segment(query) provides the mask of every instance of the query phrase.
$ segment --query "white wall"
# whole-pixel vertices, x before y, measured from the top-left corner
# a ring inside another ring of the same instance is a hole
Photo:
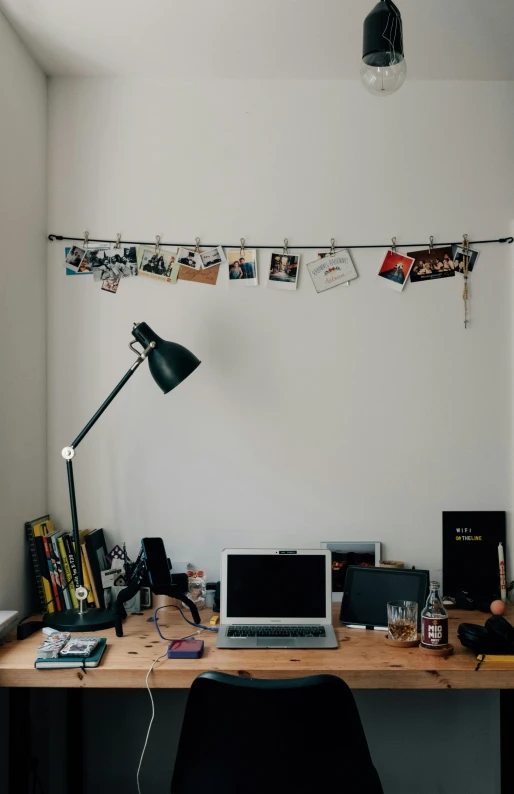
[[[1,241],[0,334],[0,533],[3,550],[0,555],[0,609],[18,609],[23,613],[27,606],[26,585],[29,574],[24,522],[42,515],[47,508],[46,445],[46,252],[45,240],[46,220],[47,100],[46,79],[0,12],[0,237]]]
[[[360,277],[352,286],[317,295],[304,268],[296,294],[265,289],[228,290],[225,275],[217,288],[185,283],[170,287],[144,279],[123,281],[116,297],[101,291],[90,277],[64,277],[62,243],[49,245],[49,494],[51,510],[63,525],[69,525],[65,470],[60,454],[134,359],[127,346],[133,321],[145,320],[162,336],[188,345],[204,362],[192,378],[165,398],[146,372],[139,372],[80,448],[76,460],[80,524],[108,527],[114,540],[126,539],[133,553],[144,534],[162,534],[173,560],[193,560],[217,576],[219,550],[226,546],[309,545],[328,539],[379,539],[385,555],[436,570],[441,568],[441,511],[447,509],[501,509],[510,507],[510,253],[507,246],[485,246],[471,282],[471,327],[463,331],[462,278],[408,286],[400,296],[375,279],[382,251],[353,252]],[[478,239],[508,234],[514,215],[511,148],[514,116],[514,86],[508,83],[409,83],[386,102],[368,96],[358,83],[312,81],[182,82],[56,78],[50,84],[50,232],[111,237],[119,230],[126,239],[171,239],[258,243],[329,243],[331,235],[346,243],[425,241],[433,233],[436,242],[459,238],[465,232]],[[267,254],[261,254],[260,277],[264,282]]]

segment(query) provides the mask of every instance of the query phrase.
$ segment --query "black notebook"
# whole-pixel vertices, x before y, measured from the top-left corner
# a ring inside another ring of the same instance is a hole
[[[499,597],[500,585],[498,547],[502,542],[505,560],[507,559],[505,544],[506,540],[506,513],[502,511],[453,511],[443,513],[443,595],[454,597],[458,591],[468,591],[472,597],[492,598],[494,594]]]

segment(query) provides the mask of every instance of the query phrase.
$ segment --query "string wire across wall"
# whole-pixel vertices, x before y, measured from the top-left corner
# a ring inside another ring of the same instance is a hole
[[[48,234],[49,241],[62,241],[76,244],[65,247],[64,263],[67,275],[93,275],[95,281],[101,281],[102,290],[116,295],[120,282],[127,277],[140,275],[173,285],[179,279],[215,285],[221,265],[228,264],[229,285],[234,286],[258,286],[257,250],[270,250],[266,286],[295,291],[297,287],[301,256],[290,251],[288,238],[284,238],[282,246],[258,244],[247,247],[243,237],[238,244],[202,244],[198,236],[194,244],[163,242],[158,234],[153,242],[127,240],[122,242],[120,232],[115,239],[96,238],[92,240],[87,230],[82,237]],[[331,238],[329,247],[322,245],[294,245],[293,250],[315,250],[318,254],[309,256],[306,265],[317,294],[344,284],[348,286],[358,275],[350,250],[387,248],[377,275],[391,289],[401,293],[407,282],[420,282],[445,279],[462,273],[463,279],[464,327],[468,326],[469,277],[473,270],[480,252],[471,246],[497,244],[513,244],[513,236],[470,241],[465,233],[461,242],[435,243],[433,235],[429,237],[428,247],[418,250],[427,243],[398,243],[394,236],[389,244],[336,245],[335,238]],[[398,252],[398,248],[413,248],[406,255]]]

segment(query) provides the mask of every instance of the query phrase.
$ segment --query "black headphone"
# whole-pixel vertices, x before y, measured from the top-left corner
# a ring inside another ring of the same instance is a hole
[[[500,654],[498,655],[510,654],[514,655],[514,627],[504,618],[500,616],[492,616],[486,622],[484,626],[470,623],[463,623],[458,626],[458,637],[463,646],[471,649],[478,654]]]

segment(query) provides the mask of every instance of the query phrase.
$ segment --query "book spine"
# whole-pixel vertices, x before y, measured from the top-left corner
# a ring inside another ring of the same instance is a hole
[[[30,554],[36,578],[37,587],[41,605],[45,613],[47,609],[47,601],[40,567],[40,563],[32,524],[28,523],[26,525],[26,529],[29,545]]]
[[[68,605],[68,598],[69,596],[64,578],[63,567],[58,546],[58,538],[52,535],[50,539],[53,553],[52,556],[52,562],[57,573],[56,580],[61,605],[63,610],[70,608]],[[71,599],[69,603],[71,604]]]
[[[57,574],[54,571],[54,567],[52,561],[50,547],[51,543],[46,535],[42,537],[44,546],[50,581],[53,595],[55,607],[57,611],[62,611],[62,608],[55,579]]]
[[[75,585],[73,581],[72,573],[66,547],[65,540],[68,536],[59,536],[58,541],[59,549],[63,567],[65,580],[67,584],[66,592],[68,593],[72,607],[78,608],[78,601],[75,594]]]
[[[40,527],[34,527],[34,540],[39,560],[39,565],[46,602],[46,610],[49,613],[54,613],[56,609],[53,599],[53,595],[45,549],[44,546],[42,533]]]
[[[88,570],[85,560],[83,548],[81,543],[81,549],[82,573],[83,583],[88,591],[87,603],[94,606],[95,605],[95,601]],[[74,555],[76,554],[75,545],[73,540],[71,538],[71,545],[73,549]],[[78,570],[77,572],[77,582],[78,580]]]
[[[98,594],[96,589],[94,580],[91,569],[90,563],[86,546],[84,543],[81,547],[83,558],[83,562],[86,564],[82,567],[87,571],[89,581],[89,585],[94,599],[94,603],[97,608],[100,608],[100,603],[98,598]]]

